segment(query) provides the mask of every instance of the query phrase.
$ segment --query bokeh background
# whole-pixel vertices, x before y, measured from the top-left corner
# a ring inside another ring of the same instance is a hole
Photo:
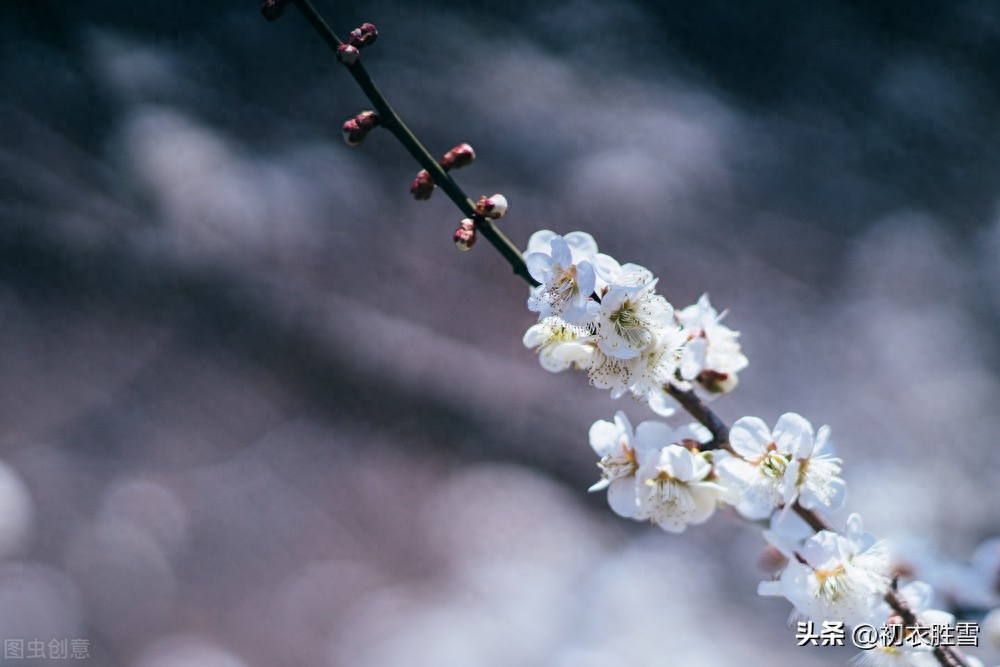
[[[441,194],[422,204],[406,193],[417,168],[388,134],[375,132],[359,150],[341,142],[339,124],[369,104],[296,11],[269,25],[250,1],[149,2],[6,0],[0,30],[0,638],[88,638],[92,665],[142,667],[340,666],[844,665],[853,649],[797,648],[784,600],[757,598],[761,534],[725,512],[679,537],[617,519],[588,487],[598,474],[586,434],[591,423],[624,408],[637,423],[651,414],[588,388],[584,376],[546,374],[519,341],[533,319],[524,306],[527,290],[485,243],[464,255],[450,239],[459,215]],[[831,426],[851,490],[849,503],[880,536],[926,544],[960,561],[999,528],[1000,216],[1000,9],[989,0],[889,3],[779,1],[419,3],[315,1],[338,33],[373,20],[381,38],[362,58],[395,107],[435,154],[468,140],[480,159],[455,176],[472,196],[503,192],[512,204],[502,227],[521,248],[537,228],[590,231],[604,252],[650,267],[667,297],[681,307],[707,291],[742,338],[751,362],[736,393],[713,404],[727,421],[752,413],[770,422],[790,409]]]

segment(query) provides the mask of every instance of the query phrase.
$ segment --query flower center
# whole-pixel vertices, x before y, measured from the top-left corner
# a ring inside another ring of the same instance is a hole
[[[641,319],[637,314],[636,304],[628,299],[623,302],[621,306],[611,314],[610,320],[614,328],[615,333],[623,339],[629,347],[637,348],[645,346],[647,339],[647,335]]]

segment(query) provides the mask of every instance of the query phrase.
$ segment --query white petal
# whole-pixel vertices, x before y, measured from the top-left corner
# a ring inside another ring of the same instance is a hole
[[[636,482],[636,477],[629,477],[615,480],[608,486],[608,502],[611,509],[617,514],[625,518],[633,518],[638,514],[639,505]]]
[[[773,581],[761,581],[758,586],[758,595],[763,596],[768,596],[783,597],[784,595],[782,584],[778,579]]]
[[[569,247],[563,237],[555,236],[550,243],[552,263],[558,266],[562,269],[565,269],[573,264],[573,258]]]
[[[766,447],[771,441],[771,433],[764,421],[756,417],[743,417],[736,421],[730,429],[729,441],[735,452],[744,457],[755,457],[764,453]]]
[[[564,237],[573,254],[574,260],[586,259],[598,253],[597,243],[590,234],[580,231],[567,233]]]
[[[637,444],[641,444],[645,449],[661,448],[671,443],[674,436],[674,431],[666,424],[662,422],[653,420],[648,420],[639,424],[635,431],[636,440]]]
[[[536,232],[531,236],[524,254],[527,255],[536,252],[542,252],[547,254],[551,246],[551,240],[556,236],[555,232],[547,229],[543,229]]]
[[[589,439],[591,447],[598,456],[602,457],[618,449],[619,437],[620,431],[616,425],[607,421],[599,420],[592,425],[589,431]]]
[[[650,409],[655,413],[661,416],[668,417],[676,413],[676,404],[673,399],[666,392],[660,391],[649,392],[647,397]]]
[[[779,452],[800,457],[807,457],[812,453],[814,433],[810,422],[797,413],[784,413],[778,420],[773,431],[773,438]]]
[[[545,283],[551,278],[552,270],[552,258],[546,253],[536,252],[525,256],[525,263],[530,275],[540,283]]]

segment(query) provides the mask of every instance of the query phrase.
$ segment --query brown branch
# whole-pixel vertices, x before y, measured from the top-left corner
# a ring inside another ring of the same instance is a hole
[[[701,446],[701,450],[724,449],[732,452],[729,442],[729,428],[722,419],[711,410],[707,406],[695,393],[692,389],[682,389],[670,382],[663,386],[665,391],[672,397],[694,418],[708,429],[713,437],[712,441]]]

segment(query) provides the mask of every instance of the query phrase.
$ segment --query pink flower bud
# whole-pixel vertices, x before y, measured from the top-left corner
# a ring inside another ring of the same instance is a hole
[[[337,58],[340,63],[347,65],[352,65],[358,61],[359,51],[356,47],[349,44],[340,44],[337,49]]]
[[[350,32],[349,41],[351,45],[359,49],[371,45],[377,39],[378,33],[377,28],[371,23],[364,23],[363,25],[355,29]]]
[[[440,162],[441,167],[446,171],[453,169],[458,169],[472,163],[475,159],[475,153],[472,147],[467,143],[462,143],[449,150],[442,158]]]
[[[476,233],[475,226],[472,220],[465,218],[453,235],[453,239],[455,244],[458,249],[464,252],[471,250],[476,241]]]
[[[353,118],[344,123],[342,127],[343,138],[349,146],[358,146],[363,142],[369,132],[379,125],[380,119],[378,115],[373,111],[363,111]]]
[[[411,184],[410,189],[410,193],[418,200],[426,200],[430,198],[435,186],[435,185],[428,171],[422,169],[417,175]]]
[[[476,206],[477,212],[489,218],[498,219],[502,217],[506,214],[508,206],[506,198],[501,194],[495,194],[488,198],[482,195]]]
[[[366,22],[359,27],[362,35],[363,46],[368,46],[377,40],[378,32],[376,26],[370,22]]]

